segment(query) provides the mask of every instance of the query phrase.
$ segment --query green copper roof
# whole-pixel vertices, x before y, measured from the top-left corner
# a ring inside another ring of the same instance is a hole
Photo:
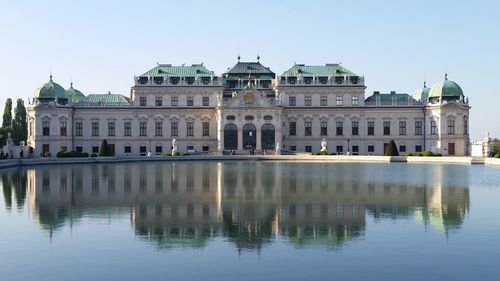
[[[190,66],[173,66],[170,64],[160,64],[140,76],[142,77],[148,77],[146,76],[159,77],[208,77],[215,76],[214,72],[209,70],[202,64],[194,64]]]
[[[419,89],[414,92],[412,96],[415,100],[423,102],[427,102],[429,96],[430,88],[426,87],[426,83],[424,81],[424,87]]]
[[[109,94],[91,94],[86,97],[84,101],[84,102],[92,104],[117,105],[130,105],[129,99],[126,97],[122,95],[118,94],[113,94],[107,93]]]
[[[413,98],[409,95],[405,93],[397,93],[393,92],[389,93],[384,93],[374,92],[374,94],[366,98],[365,101],[367,103],[375,103],[377,100],[377,96],[381,104],[392,104],[393,100],[393,98],[396,103],[406,103]]]
[[[66,95],[71,102],[79,102],[85,99],[86,98],[84,94],[80,91],[74,88],[73,87],[73,83],[71,83],[70,86],[70,88],[66,90]]]
[[[268,67],[263,66],[260,62],[239,62],[225,73],[223,75],[230,78],[247,78],[250,74],[253,78],[264,79],[271,79],[275,78],[275,73],[271,71]]]
[[[282,76],[296,76],[300,75],[303,77],[309,77],[316,76],[320,77],[337,76],[342,76],[346,75],[351,76],[356,76],[356,74],[337,64],[327,64],[324,66],[311,66],[300,64],[295,64],[293,67],[283,73]]]
[[[34,97],[36,98],[49,99],[54,99],[56,98],[61,99],[65,99],[67,98],[65,92],[66,92],[64,88],[52,80],[52,76],[51,74],[49,82],[46,83],[41,87],[36,90],[35,93]]]
[[[463,96],[463,92],[460,86],[456,83],[452,81],[447,79],[447,75],[446,75],[444,80],[434,85],[431,89],[429,93],[429,98],[441,97],[450,98],[450,97],[454,98],[458,98],[462,96]]]

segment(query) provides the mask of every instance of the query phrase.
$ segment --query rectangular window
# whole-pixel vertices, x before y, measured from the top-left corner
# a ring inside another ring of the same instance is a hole
[[[326,122],[321,122],[320,124],[321,132],[320,130],[321,136],[326,136],[328,133],[328,127],[327,129],[328,123]]]
[[[449,120],[448,123],[448,135],[454,135],[455,133],[455,121],[453,120]]]
[[[357,122],[352,122],[352,135],[355,136],[359,135],[359,123]]]
[[[147,123],[145,122],[140,122],[140,129],[139,127],[140,131],[140,136],[147,136]]]
[[[172,98],[171,96],[171,106],[178,106],[178,98],[177,96],[173,96]]]
[[[65,121],[61,121],[60,126],[60,135],[62,136],[66,136],[67,134],[67,122]]]
[[[327,96],[321,96],[320,99],[320,104],[321,106],[325,106],[329,105],[327,103]]]
[[[415,135],[422,135],[422,121],[415,121]]]
[[[383,134],[386,135],[390,135],[390,121],[384,121],[383,124]]]
[[[358,106],[359,104],[359,97],[357,96],[352,96],[351,100],[352,106]]]
[[[139,102],[140,100],[140,106],[145,106],[147,105],[147,101],[146,97],[140,97]]]
[[[192,97],[187,97],[187,100],[186,105],[189,106],[194,106],[194,97],[190,96]]]
[[[312,146],[308,145],[306,145],[305,148],[305,152],[312,152]]]
[[[367,150],[369,152],[373,153],[375,149],[373,148],[375,148],[374,145],[368,145]]]
[[[367,122],[367,133],[369,136],[373,136],[374,134],[375,123],[374,121],[371,121]]]
[[[336,106],[343,106],[343,96],[337,96],[336,99]]]
[[[296,122],[289,122],[289,135],[292,136],[296,136]]]
[[[83,122],[79,122],[81,121],[75,123],[75,135],[78,136],[82,136],[83,134]]]
[[[42,124],[42,135],[45,136],[49,136],[50,134],[50,121],[43,121]]]
[[[402,153],[406,152],[406,145],[400,145],[399,148],[399,152],[404,152]]]
[[[343,122],[336,122],[336,135],[340,135],[339,136],[343,135]]]
[[[158,106],[162,106],[162,97],[156,97],[155,101],[155,105]]]
[[[437,135],[437,122],[435,121],[431,121],[431,135]]]
[[[354,155],[357,155],[359,152],[359,146],[357,145],[353,145],[352,147],[352,151]]]
[[[108,122],[108,136],[115,136],[115,122]]]
[[[162,153],[162,146],[156,146],[155,149],[155,153],[158,155]]]
[[[343,152],[343,146],[341,145],[337,145],[336,148],[336,153],[338,154],[342,154]]]
[[[92,146],[92,153],[99,153],[99,146]]]
[[[312,134],[312,123],[308,121],[306,121],[305,124],[305,130],[304,135],[307,136],[311,136]]]
[[[403,135],[402,136],[406,135],[406,121],[400,121],[399,124],[399,135]]]
[[[92,136],[99,136],[99,122],[92,122]]]
[[[422,146],[420,145],[416,145],[415,148],[415,152],[422,152]]]
[[[187,136],[194,136],[194,123],[192,122],[188,122],[186,123],[187,125]]]
[[[124,149],[124,153],[131,153],[131,146],[125,146]]]
[[[209,136],[209,122],[202,122],[202,136]]]
[[[209,97],[203,97],[202,100],[202,105],[205,106],[209,106]]]
[[[81,146],[76,146],[76,148],[75,148],[77,152],[83,152],[83,147]]]
[[[464,129],[463,127],[464,131],[464,135],[468,135],[468,120],[466,116],[464,116],[463,121]]]
[[[145,156],[147,151],[147,147],[145,146],[140,146],[140,154],[141,156]],[[145,185],[140,185],[143,186]]]
[[[289,99],[289,106],[296,106],[296,97],[294,96],[290,96]]]
[[[304,99],[304,105],[307,106],[311,106],[312,102],[312,100],[311,96],[305,96]]]
[[[206,152],[209,151],[209,146],[202,146],[202,151]]]
[[[162,127],[163,123],[161,122],[155,122],[155,136],[162,136],[162,129],[163,131]]]
[[[172,122],[171,125],[171,136],[178,136],[178,122]]]
[[[129,136],[133,135],[131,133],[131,122],[124,122],[124,136]]]

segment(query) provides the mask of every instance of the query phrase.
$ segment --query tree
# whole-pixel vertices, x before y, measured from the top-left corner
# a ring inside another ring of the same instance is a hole
[[[12,137],[15,144],[20,144],[21,141],[26,141],[27,139],[27,113],[22,99],[18,99],[14,111],[14,119],[12,122],[12,126],[13,132]]]
[[[111,156],[111,152],[109,148],[109,146],[107,140],[104,139],[101,143],[99,151],[99,156]]]
[[[389,144],[386,149],[385,154],[385,156],[399,156],[399,153],[396,145],[394,140],[391,140]]]
[[[10,127],[11,127],[12,123],[12,99],[10,98],[9,97],[6,101],[4,109],[2,126],[3,128]]]
[[[8,127],[4,127],[0,128],[0,147],[4,147],[2,146],[6,145],[6,141],[8,136],[8,133],[12,133],[12,128]]]

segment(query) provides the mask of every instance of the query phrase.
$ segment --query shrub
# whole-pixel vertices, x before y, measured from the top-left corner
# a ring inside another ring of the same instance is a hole
[[[336,155],[338,154],[334,152],[330,152],[329,155]]]
[[[163,153],[160,155],[165,156],[172,156],[171,153]]]
[[[499,154],[497,154],[493,157],[497,158],[500,158],[500,152]]]
[[[415,154],[411,152],[409,153],[407,153],[406,156],[415,156]]]
[[[399,153],[394,140],[391,140],[389,144],[386,149],[385,154],[385,156],[399,156]]]
[[[89,154],[85,152],[69,151],[59,151],[56,156],[59,158],[63,158],[78,157],[88,157],[89,155]]]
[[[423,156],[423,153],[421,152],[417,152],[417,154],[416,152],[414,156],[418,156],[419,157]]]
[[[442,154],[440,153],[434,153],[433,156],[440,157],[442,157]]]
[[[92,152],[91,157],[98,157],[98,154],[97,153],[93,153]]]
[[[99,151],[99,156],[111,156],[111,152],[109,148],[109,146],[107,140],[104,139],[101,143]]]
[[[185,152],[178,154],[177,155],[178,151],[176,154],[176,156],[180,155],[181,156],[189,156],[190,154],[186,152]]]
[[[429,157],[429,156],[433,156],[433,153],[430,151],[424,151],[422,154],[422,156]]]

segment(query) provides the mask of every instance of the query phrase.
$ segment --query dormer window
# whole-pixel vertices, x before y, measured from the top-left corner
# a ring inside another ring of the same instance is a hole
[[[138,82],[139,84],[143,85],[148,83],[148,77],[139,77]]]
[[[164,78],[162,77],[155,77],[153,80],[156,85],[160,85],[163,84],[164,80]]]
[[[203,77],[205,78],[202,78],[202,84],[204,85],[208,85],[210,81],[211,80],[207,77]]]
[[[186,81],[188,85],[192,85],[194,82],[194,77],[186,77],[185,80]]]
[[[295,78],[297,77],[289,77],[288,79],[288,83],[291,84],[295,84],[297,79]]]
[[[312,77],[305,77],[304,79],[304,83],[307,84],[311,84],[312,82]]]
[[[342,77],[335,77],[335,83],[338,84],[342,84],[344,80],[344,78]]]
[[[359,77],[357,76],[351,76],[350,78],[350,82],[353,84],[358,84],[359,80]]]
[[[171,77],[170,79],[170,83],[174,85],[177,85],[178,84],[180,79],[178,78],[180,77]]]
[[[328,79],[326,78],[328,77],[320,77],[319,80],[320,84],[326,84]]]

